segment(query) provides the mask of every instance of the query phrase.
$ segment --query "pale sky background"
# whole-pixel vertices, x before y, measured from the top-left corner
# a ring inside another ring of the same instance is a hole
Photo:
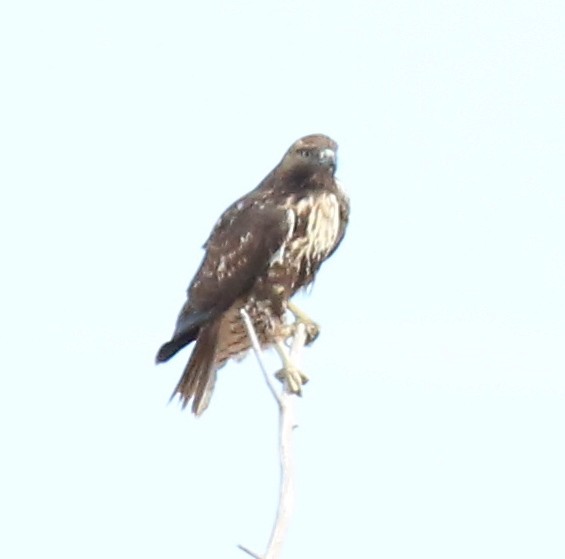
[[[312,379],[298,405],[296,511],[283,557],[407,559],[565,558],[565,222],[565,4],[561,1],[350,1],[140,2],[113,0],[94,2],[5,2],[0,9],[0,158],[2,263],[1,316],[3,359],[0,392],[0,556],[7,559],[244,558],[236,543],[262,552],[273,520],[278,482],[276,410],[253,358],[223,369],[209,410],[199,421],[167,400],[189,356],[187,350],[163,367],[152,364],[157,347],[170,336],[186,287],[202,256],[200,248],[221,210],[261,180],[296,138],[315,131],[329,134],[341,144],[338,174],[352,200],[351,225],[341,249],[323,268],[311,293],[299,300],[324,329],[302,364]]]

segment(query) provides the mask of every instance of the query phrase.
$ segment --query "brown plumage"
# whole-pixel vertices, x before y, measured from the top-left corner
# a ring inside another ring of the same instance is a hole
[[[172,397],[179,393],[183,408],[192,400],[192,411],[198,416],[206,409],[215,383],[217,371],[231,358],[241,357],[251,347],[240,313],[244,307],[250,315],[262,346],[267,347],[288,334],[284,317],[288,301],[296,291],[312,282],[322,262],[334,252],[343,238],[349,215],[349,201],[334,177],[336,162],[337,144],[327,136],[316,134],[301,138],[290,147],[281,161],[255,189],[232,204],[220,217],[204,246],[204,258],[188,289],[187,300],[180,312],[172,339],[161,347],[156,358],[157,363],[166,361],[186,345],[196,341],[192,354]]]

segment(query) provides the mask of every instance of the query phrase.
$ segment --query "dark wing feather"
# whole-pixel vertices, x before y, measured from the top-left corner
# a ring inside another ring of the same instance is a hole
[[[206,252],[202,262],[188,289],[188,299],[180,313],[172,339],[161,347],[157,356],[157,362],[166,360],[197,337],[200,327],[224,312],[241,296],[251,289],[255,281],[267,268],[271,259],[281,247],[288,235],[290,226],[285,209],[275,204],[249,197],[244,197],[226,210],[214,228],[204,247]]]
[[[156,357],[156,363],[167,361],[181,349],[196,339],[201,326],[207,322],[214,314],[212,310],[201,312],[194,311],[187,302],[183,307],[179,315],[175,328],[175,332],[172,339],[161,346]]]
[[[188,290],[188,299],[192,307],[199,312],[204,312],[212,309],[219,313],[227,310],[236,299],[250,289],[257,277],[265,271],[271,259],[285,241],[289,231],[289,224],[285,209],[273,203],[245,199],[230,207],[220,219],[205,245],[206,253],[199,269]]]

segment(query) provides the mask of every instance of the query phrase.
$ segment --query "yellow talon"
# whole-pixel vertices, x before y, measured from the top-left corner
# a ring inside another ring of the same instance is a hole
[[[287,388],[290,392],[298,395],[302,395],[302,386],[309,381],[308,377],[294,365],[283,343],[279,341],[274,345],[283,363],[283,368],[278,371],[275,375],[277,379],[286,384]]]
[[[290,300],[287,305],[288,310],[295,316],[296,322],[304,324],[306,331],[307,337],[306,341],[306,345],[309,345],[313,343],[319,335],[320,331],[319,325],[306,314],[298,307],[293,303]]]

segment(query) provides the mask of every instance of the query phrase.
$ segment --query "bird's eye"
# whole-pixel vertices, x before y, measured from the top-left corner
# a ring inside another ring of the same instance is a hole
[[[303,150],[299,150],[298,152],[300,156],[306,158],[310,156],[310,152],[308,150],[302,149]]]

